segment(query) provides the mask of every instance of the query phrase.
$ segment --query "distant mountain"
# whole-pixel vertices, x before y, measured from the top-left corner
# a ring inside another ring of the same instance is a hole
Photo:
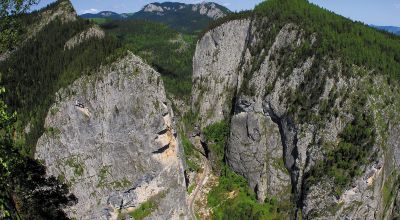
[[[79,15],[83,18],[91,19],[96,18],[100,18],[113,19],[121,19],[123,18],[122,15],[111,11],[103,11],[96,14],[87,13],[85,14]]]
[[[370,25],[373,27],[378,29],[387,31],[388,32],[393,33],[397,35],[400,35],[400,27],[390,26],[382,26]]]
[[[212,21],[221,18],[230,13],[230,10],[223,6],[212,2],[205,2],[198,4],[188,4],[172,2],[167,2],[163,3],[153,3],[146,5],[139,11],[135,13],[130,13],[120,14],[109,11],[105,11],[95,14],[86,13],[80,16],[89,19],[95,19],[102,18],[100,19],[120,20],[124,19],[143,20],[154,21],[163,23],[180,32],[195,32],[203,30]]]

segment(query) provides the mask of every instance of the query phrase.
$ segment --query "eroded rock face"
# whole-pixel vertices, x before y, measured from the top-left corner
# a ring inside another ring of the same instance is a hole
[[[297,216],[299,208],[304,219],[387,219],[396,215],[395,201],[398,194],[399,160],[399,141],[392,135],[397,132],[399,114],[398,103],[385,104],[390,97],[398,97],[382,78],[372,74],[362,77],[351,74],[344,73],[338,60],[323,59],[324,65],[317,64],[315,55],[311,53],[306,55],[299,56],[297,51],[306,43],[312,47],[318,37],[315,35],[307,36],[301,27],[291,24],[285,24],[277,33],[273,33],[267,18],[253,18],[253,20],[238,20],[228,22],[207,33],[198,43],[194,59],[194,79],[192,110],[199,113],[198,125],[202,128],[224,119],[231,122],[229,140],[226,151],[226,161],[234,171],[244,176],[255,191],[260,202],[266,198],[275,197],[282,202],[291,202],[293,206],[292,217]],[[351,185],[337,195],[333,179],[328,176],[321,178],[315,185],[306,186],[307,179],[315,164],[325,159],[327,151],[326,144],[336,145],[341,141],[340,134],[354,118],[355,97],[360,97],[360,91],[368,99],[362,110],[372,114],[376,140],[372,147],[369,163],[360,167],[361,174],[353,179]],[[304,106],[303,102],[311,103],[313,107],[304,112],[297,108]],[[353,66],[348,72],[367,71],[361,67]],[[300,119],[305,114],[313,115],[308,120]],[[296,103],[296,97],[304,95],[300,103]],[[368,93],[371,89],[376,92]],[[312,70],[314,75],[309,75]]]
[[[249,19],[229,22],[207,33],[197,44],[196,51],[193,60],[193,78],[192,107],[195,111],[198,111],[201,119],[201,128],[221,120],[225,117],[229,116],[231,109],[231,103],[233,98],[232,93],[237,89],[238,76],[237,72],[242,58],[248,33],[250,23]]]
[[[71,186],[71,191],[78,199],[78,204],[67,210],[69,216],[79,219],[116,219],[119,212],[126,213],[132,211],[145,201],[155,200],[156,208],[148,217],[152,219],[170,219],[183,217],[187,214],[184,172],[181,159],[179,142],[176,137],[172,111],[168,103],[160,75],[132,54],[109,66],[103,68],[96,74],[80,78],[69,87],[58,92],[56,102],[51,108],[45,122],[46,133],[38,140],[35,157],[43,161],[47,168],[50,175],[58,176]]]
[[[201,15],[205,15],[215,20],[221,18],[225,16],[226,14],[213,3],[209,3],[203,2],[199,4],[192,5],[192,11],[194,11],[200,13]]]

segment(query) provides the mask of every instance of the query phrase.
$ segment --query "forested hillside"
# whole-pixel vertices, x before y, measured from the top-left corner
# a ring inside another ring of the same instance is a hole
[[[231,13],[230,10],[223,6],[212,2],[204,2],[196,4],[187,4],[176,2],[165,2],[159,3],[155,2],[144,6],[140,11],[133,13],[128,13],[118,14],[114,12],[105,11],[94,14],[84,14],[80,17],[101,22],[115,20],[141,20],[162,23],[179,32],[188,34],[199,33],[208,26],[210,22],[223,17]]]
[[[305,0],[269,0],[260,4],[252,11],[230,15],[213,23],[202,35],[195,54],[195,62],[192,113],[197,120],[197,126],[203,127],[202,132],[212,155],[219,155],[227,166],[246,178],[257,199],[264,202],[264,207],[269,207],[271,200],[277,199],[278,208],[282,214],[296,213],[306,219],[321,218],[333,219],[339,216],[353,216],[370,219],[373,212],[378,216],[385,216],[398,192],[398,163],[391,152],[398,149],[390,130],[397,126],[399,103],[381,93],[398,97],[400,77],[400,38],[390,33],[380,31],[359,22],[355,22],[314,5]],[[370,201],[356,191],[366,189],[364,180],[370,178],[370,173],[378,172],[376,167],[384,167],[389,174],[378,181],[369,184],[369,194],[379,195]],[[213,132],[225,136],[226,143],[214,150],[215,140],[207,140],[208,131],[217,127],[223,123],[229,124],[228,132]],[[235,209],[247,218],[258,218],[262,211],[255,205],[250,204],[248,209]],[[215,218],[219,219],[232,213],[230,206],[216,205],[219,213],[213,213]],[[229,202],[222,196],[216,201],[217,196],[209,194],[212,204],[235,204],[235,198]],[[223,184],[240,181],[225,171],[220,174]],[[367,203],[374,208],[357,212],[357,207],[365,207]],[[231,61],[221,71],[220,66],[227,60]],[[352,192],[364,199],[351,197]],[[271,131],[276,126],[277,136]],[[343,89],[350,84],[353,88]],[[275,147],[277,137],[279,147]],[[274,219],[274,211],[269,216]],[[223,193],[228,194],[232,187]],[[210,163],[216,163],[212,157]],[[292,187],[287,189],[289,181]],[[375,106],[382,106],[378,111]]]
[[[117,38],[122,45],[121,50],[129,50],[140,56],[162,74],[165,85],[168,92],[188,102],[191,89],[192,61],[197,35],[183,34],[178,32],[161,23],[131,20],[116,20],[100,25],[104,30]]]
[[[400,36],[353,21],[303,0],[268,0],[257,5],[254,10],[232,13],[224,7],[214,3],[187,4],[170,2],[149,4],[136,14],[119,14],[106,11],[95,15],[87,14],[79,18],[69,0],[59,0],[44,9],[13,17],[22,28],[8,34],[17,36],[0,49],[0,138],[0,216],[18,219],[65,219],[69,217],[123,219],[129,216],[139,219],[175,219],[395,219],[400,217]]]
[[[26,46],[48,22],[56,17],[66,22],[75,17],[72,6],[66,1],[60,1],[46,8],[40,12],[35,12],[29,15],[24,14],[36,1],[7,1],[2,3],[0,10],[0,24],[2,31],[0,35],[1,39],[0,44],[1,61],[0,80],[0,193],[0,219],[68,219],[65,209],[77,203],[77,198],[71,194],[67,185],[55,177],[50,175],[43,164],[33,158],[31,154],[33,145],[26,145],[22,131],[18,126],[23,124],[23,118],[28,115],[28,104],[38,106],[36,103],[32,103],[32,95],[27,100],[19,95],[23,94],[28,95],[21,86],[26,86],[32,91],[39,91],[35,86],[47,85],[53,81],[43,80],[37,84],[29,69],[16,68],[17,65],[29,65],[33,63],[27,57],[32,54],[23,54],[22,58],[29,61],[16,64],[22,60],[16,58],[20,53],[22,47],[31,48],[24,52],[34,54],[37,48]],[[53,13],[58,15],[53,17],[41,17],[40,13]],[[17,111],[26,111],[19,115]],[[40,108],[32,107],[33,111]],[[51,55],[49,52],[41,55]],[[23,73],[18,71],[27,71]]]
[[[0,63],[0,70],[3,74],[2,79],[2,84],[8,92],[4,94],[4,99],[8,105],[11,111],[18,111],[17,122],[15,125],[16,130],[18,131],[16,135],[17,143],[28,156],[32,154],[38,138],[43,132],[44,119],[50,106],[54,101],[54,95],[56,91],[68,85],[76,79],[85,74],[100,66],[112,53],[120,45],[116,38],[108,36],[102,39],[96,38],[78,45],[70,50],[66,49],[65,45],[67,41],[79,33],[92,26],[91,22],[78,18],[74,21],[64,22],[62,18],[58,17],[45,26],[40,32],[31,37],[28,43],[23,44],[5,61]],[[59,7],[59,3],[64,1],[57,2],[42,10],[55,10]],[[29,15],[34,18],[26,17],[25,19],[32,21],[41,21],[34,16],[39,16],[40,12]],[[29,132],[25,135],[24,130]]]

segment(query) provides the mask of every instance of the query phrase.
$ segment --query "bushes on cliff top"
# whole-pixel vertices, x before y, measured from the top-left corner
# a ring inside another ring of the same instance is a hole
[[[192,71],[192,58],[194,53],[196,41],[196,37],[188,34],[181,34],[163,24],[153,22],[136,20],[116,20],[102,24],[102,28],[107,32],[117,37],[122,43],[124,48],[130,50],[145,60],[157,70],[162,76],[167,92],[187,101],[189,100],[192,85],[191,81]]]
[[[22,131],[29,122],[31,123],[31,130],[29,134],[26,138],[26,144],[22,150],[27,154],[31,154],[37,140],[42,134],[44,130],[44,120],[50,107],[54,100],[54,94],[61,88],[67,86],[81,76],[95,71],[101,64],[106,62],[108,58],[119,45],[115,38],[107,36],[103,39],[92,39],[81,44],[70,50],[64,50],[64,44],[71,38],[91,26],[90,22],[80,19],[73,22],[63,23],[60,19],[56,19],[49,24],[27,43],[23,45],[17,50],[5,61],[0,63],[0,70],[3,74],[3,80],[1,84],[10,92],[3,97],[11,110],[18,112],[18,121],[17,125],[21,125],[16,129]],[[37,13],[30,16],[39,16]]]
[[[365,105],[366,99],[365,99],[360,99],[360,103],[355,103],[355,108],[358,109],[354,114],[354,119],[347,125],[339,136],[340,140],[339,144],[335,147],[333,144],[325,143],[326,157],[325,161],[321,161],[317,163],[308,175],[306,181],[307,187],[317,183],[322,177],[326,175],[334,179],[335,185],[334,190],[339,196],[345,188],[349,186],[353,178],[360,175],[362,166],[371,162],[367,160],[371,157],[371,152],[372,148],[375,143],[375,139],[374,122],[372,116],[362,111],[363,102]]]
[[[269,21],[281,27],[288,23],[298,24],[308,34],[317,33],[317,46],[315,46],[315,52],[322,57],[327,56],[335,58],[340,58],[345,65],[350,66],[354,64],[360,66],[364,66],[379,73],[386,74],[396,81],[400,81],[400,37],[394,35],[386,32],[377,30],[360,22],[356,22],[319,7],[304,0],[269,0],[257,5],[254,11],[257,16],[263,16],[267,17]]]
[[[212,23],[206,31],[214,28],[228,21],[246,18],[260,18],[265,17],[272,26],[270,27],[280,30],[285,24],[292,23],[299,25],[301,29],[305,30],[307,35],[317,33],[317,41],[314,48],[316,55],[322,57],[341,58],[341,61],[347,66],[355,65],[364,66],[381,74],[387,75],[393,80],[400,81],[400,37],[390,33],[372,28],[360,22],[356,22],[342,16],[336,14],[311,3],[306,0],[268,0],[257,5],[253,11],[249,11],[231,14]],[[262,29],[261,32],[267,29]]]

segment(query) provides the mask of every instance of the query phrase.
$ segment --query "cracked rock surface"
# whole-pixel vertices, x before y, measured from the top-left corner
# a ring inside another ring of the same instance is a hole
[[[301,214],[303,219],[389,219],[400,214],[399,209],[399,139],[398,135],[400,116],[398,107],[400,103],[390,104],[388,96],[398,97],[398,88],[391,88],[382,77],[372,74],[365,76],[358,76],[355,72],[361,70],[369,72],[362,67],[353,66],[349,73],[344,71],[339,60],[324,58],[319,61],[313,53],[298,57],[297,52],[305,43],[312,46],[319,37],[314,34],[307,36],[302,28],[294,24],[288,23],[275,33],[268,18],[255,17],[251,19],[235,20],[224,23],[205,34],[198,42],[195,54],[193,71],[192,110],[199,115],[197,125],[202,129],[216,122],[223,120],[230,121],[230,134],[225,154],[226,161],[233,170],[247,179],[251,188],[256,192],[259,202],[263,202],[267,198],[275,197],[282,203],[292,203],[291,217],[296,218]],[[366,103],[359,109],[372,115],[376,139],[367,162],[359,167],[361,174],[352,178],[350,185],[337,195],[333,178],[326,175],[319,178],[317,183],[307,187],[305,183],[311,171],[317,163],[326,160],[327,153],[326,144],[336,147],[341,140],[340,134],[354,118],[355,97],[360,97],[366,95]],[[312,108],[301,110],[305,103],[311,103]],[[306,113],[318,119],[303,117]],[[368,89],[376,92],[367,93]],[[321,113],[325,109],[327,113]]]
[[[50,175],[57,176],[71,186],[71,191],[78,199],[78,203],[67,211],[70,217],[81,219],[115,219],[120,211],[132,211],[143,203],[151,198],[157,197],[157,206],[148,218],[155,219],[172,219],[185,216],[187,212],[185,180],[179,143],[176,139],[175,127],[173,119],[173,113],[165,94],[163,83],[159,74],[130,52],[127,56],[112,64],[101,69],[98,73],[80,78],[67,88],[60,90],[57,94],[56,102],[51,108],[46,118],[45,125],[46,132],[38,141],[35,157],[43,161],[47,168]],[[78,99],[84,106],[85,111],[74,105]]]

